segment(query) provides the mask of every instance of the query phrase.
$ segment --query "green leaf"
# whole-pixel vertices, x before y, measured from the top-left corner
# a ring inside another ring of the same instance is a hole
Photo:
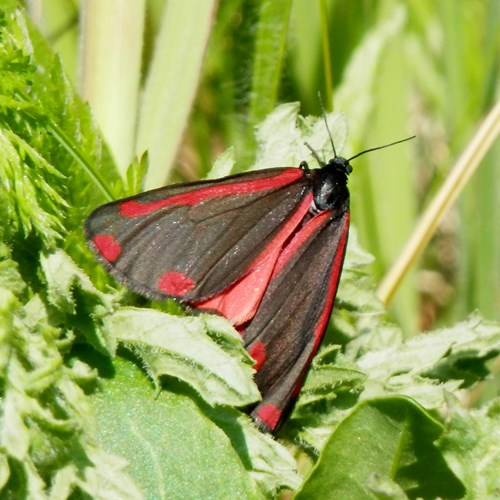
[[[225,412],[217,410],[210,411],[212,417],[219,427],[221,427],[230,439],[232,444],[239,455],[244,465],[267,497],[272,497],[281,489],[295,490],[301,484],[301,478],[297,473],[297,464],[295,458],[291,455],[290,451],[268,434],[261,433],[251,421],[249,417],[231,409]]]
[[[500,469],[500,399],[497,398],[489,403],[486,407],[478,410],[461,408],[457,403],[452,403],[449,408],[447,419],[446,431],[439,440],[438,446],[446,459],[450,467],[466,486],[467,490],[466,499],[495,498],[500,490],[500,477],[498,473]]]
[[[345,359],[340,352],[341,346],[330,345],[322,348],[314,359],[303,386],[301,390],[300,397],[295,406],[291,417],[292,423],[295,418],[300,420],[308,418],[314,420],[315,414],[320,413],[333,403],[339,397],[347,393],[354,395],[357,391],[361,391],[367,376],[357,368],[355,364]],[[305,422],[300,421],[299,425],[305,426]]]
[[[76,265],[63,250],[55,250],[49,253],[40,255],[40,263],[47,289],[47,298],[50,305],[61,313],[65,319],[66,324],[71,325],[85,335],[90,344],[101,352],[110,356],[114,355],[116,348],[116,342],[113,337],[107,334],[103,329],[99,328],[99,321],[116,309],[118,296],[114,294],[106,294],[96,289],[86,274],[80,269]]]
[[[11,257],[11,251],[7,245],[0,240],[0,287],[4,288],[18,297],[22,295],[26,288],[26,284],[23,280],[19,272],[18,265]]]
[[[205,401],[212,405],[221,404],[244,406],[259,400],[261,396],[252,380],[252,367],[253,362],[242,346],[239,334],[222,318],[216,316],[204,315],[193,317],[182,317],[170,315],[154,310],[129,307],[123,307],[104,319],[104,328],[115,340],[123,343],[142,359],[146,369],[158,388],[160,376],[169,375],[185,381],[195,389]]]
[[[96,411],[98,441],[107,449],[130,460],[130,474],[142,488],[146,498],[167,498],[171,499],[194,498],[216,499],[223,498],[259,498],[258,489],[247,473],[225,434],[206,417],[189,397],[171,392],[163,392],[153,398],[150,384],[143,372],[130,362],[117,357],[114,363],[115,373],[111,379],[102,381],[101,392],[92,398]]]
[[[108,152],[91,118],[88,107],[82,103],[63,74],[60,61],[20,9],[6,8],[0,12],[0,111],[2,118],[0,125],[0,152],[3,160],[0,165],[0,177],[2,181],[2,194],[0,206],[4,215],[0,223],[6,238],[18,241],[18,250],[25,249],[28,253],[36,250],[29,236],[49,247],[63,238],[68,245],[74,243],[79,234],[74,229],[81,221],[81,212],[111,197],[111,190],[118,185],[117,193],[121,191],[121,184]],[[75,175],[75,169],[79,172],[85,175]]]
[[[45,498],[52,494],[59,498],[65,498],[86,493],[93,498],[140,498],[137,489],[123,471],[124,462],[95,446],[95,424],[89,400],[78,383],[95,381],[97,373],[80,361],[75,363],[74,368],[65,364],[62,351],[66,352],[73,340],[71,334],[51,324],[43,302],[38,295],[34,295],[26,304],[22,305],[11,292],[0,285],[0,393],[1,405],[0,428],[0,485],[2,498]]]
[[[252,75],[251,99],[249,113],[249,120],[251,124],[256,124],[265,118],[274,108],[278,94],[278,90],[282,74],[282,67],[286,58],[285,45],[288,30],[289,16],[292,3],[291,0],[277,0],[273,2],[264,2],[260,4],[259,21],[257,28]],[[250,136],[254,141],[254,131],[250,129]]]
[[[463,381],[462,387],[468,387],[477,382],[485,379],[491,372],[487,362],[500,354],[500,327],[497,323],[485,320],[478,313],[474,313],[466,321],[460,322],[452,327],[435,331],[430,335],[430,341],[436,344],[439,338],[439,343],[449,343],[449,349],[444,357],[437,362],[435,366],[428,370],[424,375],[443,381],[452,379]],[[425,335],[421,340],[427,340]]]
[[[404,395],[411,397],[428,410],[440,411],[447,403],[449,393],[454,393],[463,386],[486,378],[490,372],[486,363],[500,350],[500,325],[487,321],[476,315],[450,328],[425,333],[405,342],[401,331],[394,325],[381,325],[378,315],[365,315],[356,311],[345,319],[353,323],[353,332],[359,336],[347,343],[344,355],[335,354],[340,346],[324,346],[312,364],[290,420],[283,430],[300,441],[306,450],[316,456],[322,448],[331,429],[350,414],[357,403],[377,396]],[[341,312],[336,312],[334,320],[337,327]],[[365,334],[358,335],[361,324]]]
[[[344,308],[350,311],[362,311],[363,315],[369,312],[380,316],[384,311],[383,306],[374,293],[374,287],[372,279],[367,270],[367,266],[373,263],[373,257],[362,248],[358,239],[358,233],[355,227],[351,225],[349,232],[348,246],[345,258],[340,282],[336,299],[335,310],[339,311],[340,308]]]
[[[482,380],[489,372],[484,363],[493,356],[497,355],[500,349],[500,325],[487,321],[476,315],[472,315],[469,319],[452,327],[425,333],[399,345],[391,345],[378,349],[374,346],[357,360],[358,367],[369,376],[364,394],[364,398],[384,394],[405,394],[414,398],[428,408],[440,408],[445,402],[445,389],[453,393],[459,387],[472,381]]]
[[[411,498],[419,497],[428,498],[460,498],[464,492],[463,486],[446,464],[434,443],[444,428],[422,408],[410,399],[402,397],[390,397],[370,400],[360,404],[350,415],[339,424],[327,442],[318,462],[294,498],[401,498],[400,491],[395,491],[394,482]]]
[[[206,179],[215,179],[230,175],[234,166],[235,162],[234,155],[234,148],[231,147],[218,156],[211,169],[207,174]]]
[[[316,168],[316,160],[309,149],[305,144],[307,142],[319,154],[320,158],[330,158],[332,154],[330,138],[326,129],[324,117],[310,117],[304,118],[299,115],[300,103],[294,102],[280,105],[270,113],[258,127],[256,135],[258,142],[257,158],[253,169],[259,169],[280,166],[299,166],[302,160],[307,160]],[[347,135],[347,123],[345,117],[342,113],[327,113],[326,118],[337,152],[341,151]]]
[[[147,189],[163,185],[168,176],[186,124],[199,80],[207,42],[213,24],[216,1],[207,0],[203,2],[191,3],[179,1],[167,2],[163,11],[161,27],[156,43],[154,54],[144,89],[138,131],[136,153],[140,155],[148,151],[151,165],[146,180]],[[193,19],[196,19],[196,29],[193,30]]]
[[[144,190],[144,184],[145,178],[149,164],[148,165],[149,159],[147,153],[146,153],[139,158],[136,158],[128,167],[126,171],[126,195],[131,196],[136,194]]]
[[[103,307],[107,312],[111,312],[113,308],[113,296],[105,294],[96,289],[86,274],[80,269],[76,265],[64,251],[60,250],[55,250],[41,256],[40,264],[46,279],[48,299],[51,304],[62,311],[71,314],[75,314],[76,310],[76,303],[73,294],[74,287],[79,287],[84,294],[88,295],[92,295],[99,299]]]

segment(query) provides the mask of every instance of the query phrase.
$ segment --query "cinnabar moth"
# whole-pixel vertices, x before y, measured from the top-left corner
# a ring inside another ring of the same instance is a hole
[[[260,429],[273,432],[278,429],[291,403],[299,391],[306,371],[321,342],[332,310],[346,250],[350,218],[347,179],[352,170],[349,162],[364,153],[402,142],[397,142],[364,151],[348,159],[337,156],[332,142],[334,157],[326,164],[312,151],[322,168],[310,170],[305,161],[297,168],[276,168],[245,173],[214,180],[179,184],[157,189],[100,206],[86,219],[85,230],[89,245],[105,268],[118,280],[134,291],[155,300],[174,298],[196,308],[216,312],[231,320],[241,330],[245,347],[255,361],[255,380],[263,398],[250,414]]]

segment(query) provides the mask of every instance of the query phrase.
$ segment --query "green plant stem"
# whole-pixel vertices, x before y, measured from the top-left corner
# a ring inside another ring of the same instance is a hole
[[[332,112],[333,98],[333,86],[332,71],[331,56],[329,35],[328,16],[328,9],[326,4],[326,0],[320,0],[320,8],[321,16],[320,14],[321,28],[322,50],[324,71],[325,83],[325,108],[328,112]]]
[[[151,67],[145,86],[139,119],[136,154],[140,156],[147,150],[150,162],[145,187],[149,189],[163,185],[168,177],[188,118],[201,74],[205,51],[216,11],[216,0],[169,0],[165,6],[161,27],[156,43]]]
[[[145,0],[135,0],[131,3],[120,0],[86,0],[82,5],[82,28],[80,33],[81,65],[80,71],[82,96],[90,102],[93,112],[111,150],[120,174],[124,179],[127,168],[132,161],[135,153],[136,122],[139,88],[141,77],[141,62],[143,43]]]
[[[425,248],[435,231],[443,215],[447,211],[457,198],[497,137],[500,133],[500,101],[492,109],[463,153],[435,198],[421,218],[398,259],[384,278],[377,290],[377,295],[384,304],[389,303],[406,274]]]
[[[251,96],[248,114],[248,126],[246,130],[246,146],[242,164],[249,164],[253,162],[256,148],[255,127],[261,121],[272,111],[275,106],[282,75],[282,69],[286,54],[286,38],[288,31],[291,4],[291,0],[277,0],[272,2],[263,2],[260,8],[258,28],[255,44],[255,53],[253,65]]]

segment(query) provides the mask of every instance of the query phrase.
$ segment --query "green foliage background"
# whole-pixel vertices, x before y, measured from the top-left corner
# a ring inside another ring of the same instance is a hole
[[[302,115],[320,114],[317,92],[322,92],[327,106],[346,113],[350,130],[345,155],[416,133],[417,139],[413,144],[360,158],[351,181],[354,221],[359,230],[362,244],[377,258],[373,267],[376,281],[387,271],[408,237],[419,214],[431,200],[482,119],[498,98],[498,7],[495,2],[473,0],[457,9],[454,1],[424,2],[414,1],[350,2],[334,1],[220,2],[215,17],[215,4],[203,1],[205,22],[197,12],[197,30],[192,29],[192,9],[199,8],[196,3],[170,13],[177,21],[171,43],[154,45],[156,33],[161,29],[163,1],[132,2],[130,16],[144,16],[145,37],[127,27],[122,42],[110,43],[120,29],[115,18],[106,11],[89,11],[96,18],[109,19],[114,32],[92,19],[93,37],[82,41],[86,56],[97,54],[98,62],[83,77],[78,71],[82,55],[77,44],[78,12],[72,1],[41,2],[40,24],[60,55],[75,84],[93,104],[94,113],[110,130],[119,127],[129,130],[112,144],[113,151],[129,151],[129,157],[118,166],[123,169],[144,149],[146,129],[157,135],[148,146],[153,158],[152,147],[173,149],[151,165],[149,187],[163,184],[166,179],[199,178],[209,171],[216,156],[228,146],[234,146],[239,170],[247,169],[255,152],[254,126],[280,102],[300,101]],[[492,151],[460,200],[460,204],[448,215],[420,267],[429,273],[413,273],[398,293],[392,312],[410,333],[440,320],[453,321],[477,308],[489,317],[499,319],[499,246],[495,224],[498,207],[498,182]],[[164,117],[151,122],[140,102],[152,102],[154,108],[167,99]],[[153,81],[149,69],[157,60],[178,61],[178,68],[162,67],[163,74]],[[147,96],[127,100],[127,88],[145,85]],[[136,52],[144,56],[135,68],[129,56]],[[202,32],[205,25],[205,38],[193,39],[193,32]],[[179,96],[179,89],[192,88],[190,95]],[[90,8],[113,9],[89,1]],[[199,69],[196,75],[187,66],[189,61]],[[124,67],[108,68],[117,59]],[[124,103],[119,110],[110,101]],[[166,12],[177,7],[172,1]],[[326,35],[320,23],[327,23]]]
[[[2,384],[0,435],[0,487],[5,498],[201,498],[273,498],[283,489],[294,490],[298,498],[320,498],[334,491],[338,498],[487,498],[498,492],[499,416],[496,384],[482,382],[498,370],[500,298],[499,178],[494,145],[416,266],[406,277],[387,313],[371,291],[391,266],[415,224],[499,95],[500,9],[496,1],[470,0],[457,8],[454,0],[356,2],[295,0],[257,1],[155,0],[73,2],[69,0],[30,1],[25,12],[15,0],[2,0],[0,22],[0,211],[0,361]],[[298,118],[297,102],[303,116],[320,114],[318,90],[332,115],[334,140],[345,156],[416,133],[415,141],[356,159],[350,185],[354,227],[333,322],[294,411],[277,440],[259,433],[238,409],[258,400],[249,359],[233,329],[224,320],[206,315],[190,317],[176,303],[149,304],[121,289],[96,265],[83,240],[82,221],[97,204],[173,181],[246,170],[251,167],[295,165],[299,160],[304,136],[329,156],[320,121]],[[346,141],[341,130],[345,119],[350,126]],[[422,336],[418,331],[439,328]]]

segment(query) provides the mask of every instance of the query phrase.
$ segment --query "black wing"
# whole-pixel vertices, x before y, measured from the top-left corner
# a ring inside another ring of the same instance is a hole
[[[256,257],[276,245],[283,245],[283,229],[298,210],[307,211],[311,189],[308,172],[297,168],[285,168],[256,171],[216,180],[182,184],[161,188],[101,206],[90,215],[85,224],[85,230],[90,246],[107,269],[117,279],[136,292],[159,300],[169,296],[188,301],[200,301],[218,294],[243,276]]]
[[[252,417],[263,430],[273,431],[278,428],[291,401],[300,389],[303,377],[322,339],[332,309],[341,272],[347,241],[349,222],[348,202],[340,213],[322,212],[309,221],[295,236],[283,253],[256,314],[243,335],[245,346],[251,355],[257,360],[255,380],[264,400],[252,411]]]

